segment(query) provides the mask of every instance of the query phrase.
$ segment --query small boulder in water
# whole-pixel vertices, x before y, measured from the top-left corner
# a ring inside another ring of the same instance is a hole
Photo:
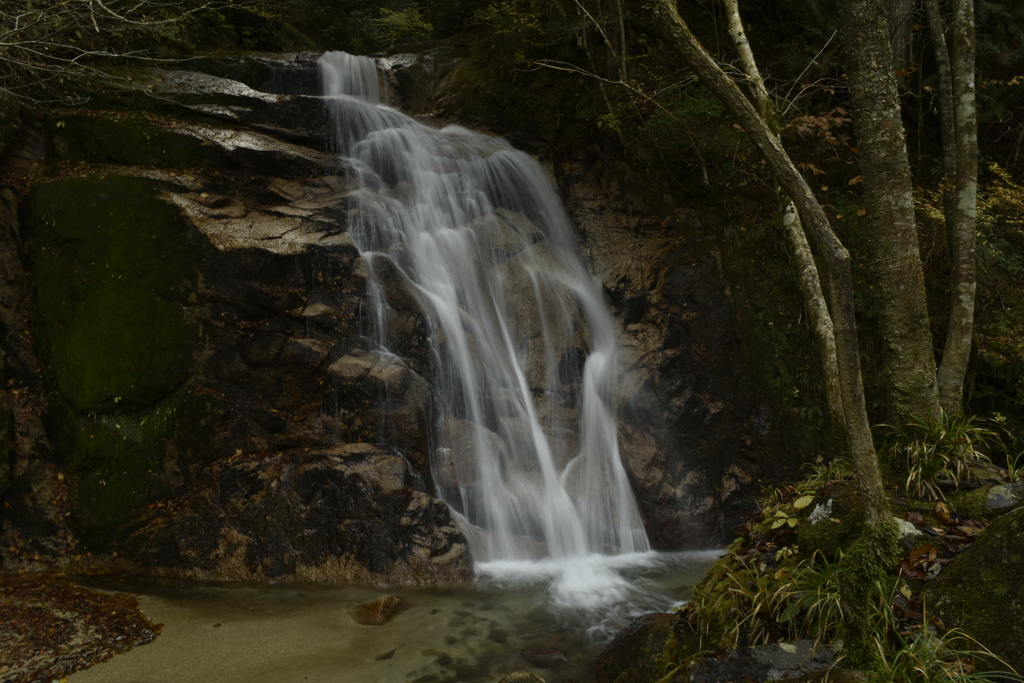
[[[499,681],[499,683],[545,683],[544,679],[531,673],[525,672],[515,672],[506,676]]]
[[[377,600],[359,605],[350,614],[356,622],[363,625],[382,625],[390,621],[393,617],[411,606],[409,603],[394,595],[388,595]]]
[[[535,647],[527,647],[522,650],[522,655],[525,660],[531,664],[540,668],[556,668],[566,663],[567,659],[565,654],[551,647],[541,646]]]

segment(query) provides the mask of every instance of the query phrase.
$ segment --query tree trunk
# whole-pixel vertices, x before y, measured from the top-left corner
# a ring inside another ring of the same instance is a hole
[[[975,33],[973,0],[954,0],[952,80],[955,106],[956,152],[956,179],[954,221],[949,233],[952,265],[950,321],[938,376],[941,407],[949,414],[960,414],[962,410],[962,391],[971,349],[976,287],[976,222],[978,155],[975,89]]]
[[[936,67],[938,84],[940,120],[944,176],[951,182],[955,180],[956,166],[956,143],[955,112],[950,62],[943,23],[938,0],[924,0],[924,6],[926,11]],[[953,204],[949,201],[945,212],[948,228],[951,228],[953,221]],[[952,197],[948,195],[943,198],[951,200]]]
[[[855,130],[857,135],[867,217],[871,224],[866,232],[875,298],[880,311],[883,375],[890,393],[888,408],[890,422],[903,423],[909,415],[924,418],[937,416],[939,407],[935,365],[916,228],[912,182],[890,50],[888,26],[882,0],[846,0],[839,3],[839,19],[848,61],[848,75]]]
[[[845,433],[845,421],[833,324],[822,290],[817,266],[802,226],[796,206],[785,194],[780,187],[776,186],[780,206],[784,207],[782,218],[784,233],[797,268],[801,294],[817,344],[823,368],[827,404],[832,426],[837,432]],[[766,89],[744,29],[737,0],[724,0],[728,21],[729,31],[761,117],[774,135],[779,137],[780,125],[778,112]]]
[[[780,196],[786,200],[782,221],[785,236],[790,247],[797,267],[800,290],[822,361],[826,398],[832,426],[838,433],[847,434],[846,422],[833,321],[827,307],[814,257],[802,226],[796,204],[780,191]]]

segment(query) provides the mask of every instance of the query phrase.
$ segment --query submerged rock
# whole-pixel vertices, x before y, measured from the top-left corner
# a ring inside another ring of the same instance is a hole
[[[552,647],[546,646],[525,647],[522,651],[522,655],[525,660],[536,667],[552,669],[560,666],[566,663],[568,659],[564,653]]]
[[[662,663],[662,653],[669,638],[672,637],[673,627],[677,619],[675,615],[664,613],[651,613],[638,618],[618,633],[614,639],[600,654],[597,661],[597,683],[642,683],[660,678],[659,669]]]
[[[500,679],[499,683],[545,683],[544,679],[531,673],[525,672],[514,672]]]
[[[364,625],[382,625],[388,622],[399,613],[411,607],[409,603],[394,595],[388,595],[373,601],[359,605],[350,612],[352,618],[358,623]],[[395,649],[389,652],[378,656],[377,660],[387,659],[394,655]]]

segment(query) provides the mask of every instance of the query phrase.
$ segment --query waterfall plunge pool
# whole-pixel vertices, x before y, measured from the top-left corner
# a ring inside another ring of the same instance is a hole
[[[500,561],[477,565],[477,579],[471,584],[449,587],[380,587],[297,584],[258,585],[200,583],[134,578],[84,579],[84,586],[139,594],[144,613],[165,628],[154,641],[70,677],[72,683],[359,683],[494,683],[515,670],[535,673],[550,683],[593,680],[593,660],[619,629],[644,612],[668,610],[684,601],[719,551],[591,556],[570,561]],[[354,607],[387,595],[396,595],[411,605],[382,626],[362,626],[350,616]]]

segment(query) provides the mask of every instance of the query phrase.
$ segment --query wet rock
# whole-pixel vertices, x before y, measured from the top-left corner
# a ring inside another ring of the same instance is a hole
[[[643,190],[643,179],[631,175],[629,168],[602,159],[564,161],[557,170],[591,271],[598,274],[622,332],[624,372],[621,379],[620,447],[653,545],[662,548],[713,547],[733,539],[731,529],[752,512],[759,481],[780,480],[794,471],[807,447],[795,440],[808,429],[792,422],[776,391],[762,380],[771,371],[775,352],[757,336],[764,323],[751,320],[752,310],[734,297],[737,271],[724,271],[728,254],[701,212],[685,208],[665,222],[657,219]]]
[[[565,654],[551,647],[541,646],[522,648],[521,653],[524,659],[531,664],[539,668],[544,668],[551,669],[559,667],[567,662],[567,658]]]
[[[352,618],[361,625],[384,625],[399,613],[411,607],[409,603],[394,595],[388,595],[373,601],[359,605],[351,611]],[[393,650],[385,655],[379,656],[375,659],[388,659],[396,652]]]
[[[738,679],[760,681],[770,681],[799,676],[812,672],[828,670],[835,664],[835,654],[832,648],[807,640],[788,641],[730,651],[723,656],[696,659],[691,669],[691,679],[693,683],[727,683]]]
[[[556,367],[550,365],[549,359],[561,359],[569,349],[585,347],[586,323],[573,292],[563,283],[548,277],[546,273],[559,272],[558,258],[546,241],[541,241],[503,261],[493,268],[496,277],[501,283],[500,296],[507,311],[513,336],[525,340],[526,348],[524,370],[530,388],[539,393],[556,384]]]
[[[265,93],[318,96],[320,92],[320,76],[317,63],[318,53],[283,53],[271,56],[264,53],[242,54],[195,57],[181,62],[180,67],[237,81]]]
[[[990,489],[984,504],[988,510],[1000,512],[1009,510],[1020,504],[1024,499],[1024,484],[1017,482],[1018,483],[1005,484],[994,486]]]
[[[676,622],[676,615],[664,613],[650,613],[636,619],[619,632],[598,656],[596,673],[598,683],[641,683],[658,679],[658,670],[661,664],[661,654]]]
[[[480,476],[477,454],[478,439],[495,457],[504,451],[504,445],[500,437],[494,432],[457,418],[447,418],[439,430],[438,435],[438,448],[436,454],[436,480],[439,486],[448,487],[468,487],[479,486]]]
[[[430,54],[404,54],[392,55],[381,61],[386,72],[394,99],[393,104],[411,112],[424,113],[432,107],[432,100],[435,92],[448,74],[458,61],[456,57],[446,54],[442,51],[435,51]]]
[[[1024,650],[1019,646],[1024,640],[1024,567],[1024,508],[1019,508],[998,518],[990,524],[976,541],[952,560],[939,576],[926,584],[925,593],[928,609],[940,617],[947,627],[959,628],[1019,671],[1024,670]]]
[[[502,678],[498,683],[545,683],[544,679],[534,674],[526,672],[514,672]]]
[[[385,448],[363,444],[351,444],[320,450],[304,449],[273,454],[233,458],[205,468],[187,495],[156,516],[132,541],[131,554],[138,566],[153,574],[203,579],[327,581],[349,583],[398,583],[424,585],[465,581],[472,575],[465,542],[444,504],[418,489],[405,461]]]

